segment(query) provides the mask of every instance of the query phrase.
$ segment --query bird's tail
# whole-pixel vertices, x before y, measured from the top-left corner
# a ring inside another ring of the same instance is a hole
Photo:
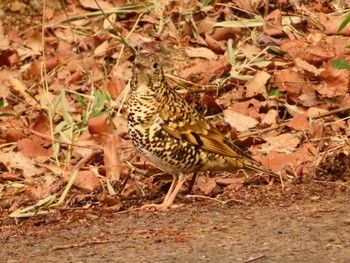
[[[240,157],[236,158],[227,158],[227,161],[232,169],[248,169],[259,172],[262,172],[275,178],[279,180],[280,180],[280,175],[268,169],[261,164],[255,160],[251,158],[243,157]]]

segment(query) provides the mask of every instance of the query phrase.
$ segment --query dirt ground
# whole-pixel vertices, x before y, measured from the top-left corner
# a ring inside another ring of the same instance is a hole
[[[67,212],[49,216],[34,220],[20,222],[18,226],[3,227],[0,237],[1,246],[0,255],[1,262],[53,262],[58,260],[62,262],[98,262],[102,261],[125,262],[272,262],[350,262],[350,204],[348,196],[349,189],[344,184],[341,188],[336,184],[327,183],[317,192],[305,192],[293,202],[293,195],[282,194],[279,198],[275,197],[276,190],[270,197],[262,190],[261,199],[254,204],[234,201],[224,204],[214,201],[202,199],[198,200],[182,197],[177,203],[185,203],[180,207],[163,212],[136,210],[124,213],[96,214],[91,211],[81,212]],[[299,185],[297,191],[303,192],[304,186]]]

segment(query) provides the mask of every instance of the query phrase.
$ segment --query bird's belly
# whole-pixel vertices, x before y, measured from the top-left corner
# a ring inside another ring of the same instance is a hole
[[[177,167],[178,166],[172,165],[165,159],[159,157],[152,152],[148,150],[145,148],[141,148],[140,150],[144,157],[149,161],[153,163],[158,167],[164,171],[173,174],[177,174],[182,171]]]
[[[133,140],[133,143],[137,149],[141,152],[144,157],[166,172],[174,174],[183,173],[190,173],[199,169],[202,164],[198,150],[196,147],[191,145],[187,142],[174,138],[160,128],[161,126],[154,124],[143,129],[142,125],[136,125],[130,128],[129,132]]]

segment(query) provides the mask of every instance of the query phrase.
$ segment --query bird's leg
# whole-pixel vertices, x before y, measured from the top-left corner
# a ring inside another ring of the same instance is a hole
[[[186,180],[184,174],[180,173],[179,173],[177,182],[176,186],[173,190],[168,198],[164,199],[162,205],[164,208],[168,208],[171,207],[174,200],[177,194],[181,188],[183,184]],[[167,195],[171,192],[169,191]]]
[[[166,203],[168,203],[168,199],[171,197],[172,193],[174,190],[175,186],[178,181],[178,177],[174,175],[173,176],[173,180],[167,193],[162,203],[163,204],[148,204],[141,207],[141,209],[147,209],[154,208],[160,210],[164,210],[168,208],[170,206],[165,206]]]
[[[186,195],[191,193],[195,182],[198,174],[198,172],[194,172],[192,175],[192,177],[188,187],[186,191],[182,192],[185,194],[186,194]]]
[[[178,177],[174,175],[171,176],[173,176],[173,180],[167,193],[162,203],[162,205],[167,202],[167,201],[170,197],[171,196],[173,191],[174,191],[175,186],[178,181]]]

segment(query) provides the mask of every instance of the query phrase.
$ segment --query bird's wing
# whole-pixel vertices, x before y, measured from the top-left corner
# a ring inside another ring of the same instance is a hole
[[[178,97],[178,103],[174,105],[166,104],[160,109],[159,115],[163,122],[163,130],[165,131],[173,137],[180,140],[184,140],[194,145],[201,147],[207,151],[230,157],[238,157],[239,155],[226,144],[224,137],[220,132],[210,125],[208,121],[198,114],[194,109],[184,102],[182,98]]]

